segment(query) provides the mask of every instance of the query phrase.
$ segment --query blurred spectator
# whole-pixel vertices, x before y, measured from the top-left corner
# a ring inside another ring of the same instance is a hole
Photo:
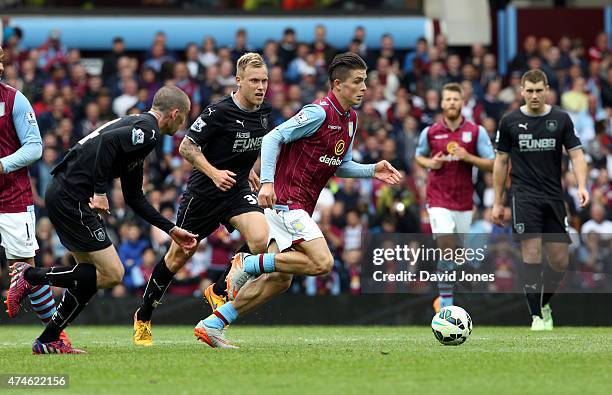
[[[442,89],[442,87],[450,81],[445,72],[443,67],[442,62],[436,61],[431,64],[429,70],[429,75],[426,76],[424,82],[424,87],[427,91],[434,90],[440,93]]]
[[[595,40],[595,44],[588,49],[588,57],[590,61],[594,60],[598,61],[602,61],[606,55],[610,53],[610,48],[608,44],[608,34],[605,32],[600,32],[597,36]]]
[[[522,72],[526,71],[527,67],[527,60],[533,56],[537,56],[537,38],[532,35],[528,35],[525,39],[523,43],[523,47],[511,62],[510,66],[510,70],[513,71],[517,70]]]
[[[210,36],[204,37],[202,48],[198,55],[199,62],[206,68],[210,67],[217,64],[218,60],[218,56],[216,50],[216,43],[214,37]]]
[[[417,41],[414,51],[408,52],[404,60],[404,65],[403,69],[404,73],[411,73],[414,68],[420,68],[424,65],[429,63],[427,48],[427,42],[424,37],[420,37]]]
[[[468,120],[472,122],[480,125],[483,118],[484,112],[484,107],[482,103],[474,96],[472,87],[474,86],[470,81],[464,80],[462,84],[464,104],[462,111],[462,115]]]
[[[603,107],[612,107],[612,65],[609,65],[606,74],[606,78],[601,80],[601,99]]]
[[[34,203],[40,209],[45,209],[45,202],[44,200],[47,187],[52,177],[50,172],[57,163],[58,153],[53,147],[44,147],[41,160],[37,162],[30,167],[30,173],[32,188]]]
[[[121,117],[125,116],[128,110],[135,105],[138,101],[138,87],[137,82],[133,79],[127,79],[123,85],[122,94],[113,100],[112,108],[114,113]]]
[[[279,59],[280,65],[284,68],[288,67],[289,63],[295,58],[296,54],[297,46],[297,42],[295,30],[292,28],[286,28],[283,33],[283,36],[279,44]]]
[[[49,34],[48,39],[39,49],[39,54],[38,67],[48,73],[52,68],[56,66],[60,68],[66,64],[67,60],[67,48],[61,42],[61,34],[59,30],[52,30]]]
[[[141,230],[136,224],[125,224],[121,226],[126,228],[125,236],[122,236],[122,241],[118,249],[118,254],[124,266],[125,272],[123,283],[127,288],[132,290],[141,286],[144,282],[140,270],[143,260],[143,255],[144,251],[149,245],[148,241],[141,239]]]
[[[200,114],[201,110],[201,93],[199,85],[190,75],[189,70],[186,63],[182,62],[176,62],[174,65],[173,80],[173,84],[180,88],[189,96],[191,103],[191,117],[194,118]]]
[[[321,61],[320,66],[323,67],[330,64],[337,51],[326,41],[326,29],[324,25],[317,25],[315,28],[315,38],[312,44],[311,49],[317,59]]]
[[[187,67],[189,74],[190,78],[199,80],[203,77],[205,69],[203,65],[200,62],[198,56],[198,47],[196,43],[190,42],[187,46],[185,50],[185,63]]]
[[[446,63],[446,75],[449,82],[460,83],[462,80],[461,63],[461,59],[458,54],[453,54],[448,56]]]
[[[234,63],[243,55],[248,52],[254,51],[254,48],[248,44],[247,38],[247,34],[246,30],[241,28],[236,31],[235,37],[235,41],[234,45],[231,49],[231,58]]]
[[[124,41],[122,37],[114,37],[112,45],[112,49],[110,53],[104,57],[103,62],[102,73],[101,77],[105,82],[110,76],[117,74],[117,62],[119,58],[125,55],[125,46]]]
[[[364,26],[357,26],[354,31],[352,42],[355,42],[357,44],[356,49],[356,53],[358,53],[362,58],[367,59],[368,49],[366,42],[366,32]]]
[[[592,203],[591,207],[590,214],[591,219],[587,221],[582,225],[581,229],[581,233],[583,236],[587,235],[592,232],[596,233],[600,236],[602,240],[610,240],[612,237],[612,221],[605,218],[606,213],[603,205],[599,203]]]
[[[153,69],[156,73],[160,73],[162,70],[162,66],[166,63],[171,63],[174,61],[174,57],[166,53],[165,45],[161,42],[157,42],[152,45],[151,51],[151,57],[146,60],[143,67],[149,67]]]
[[[286,80],[291,83],[299,83],[301,80],[303,75],[307,73],[315,73],[316,75],[316,70],[312,66],[308,64],[307,57],[310,52],[310,46],[304,43],[297,44],[296,57],[288,64],[287,69],[285,76]]]

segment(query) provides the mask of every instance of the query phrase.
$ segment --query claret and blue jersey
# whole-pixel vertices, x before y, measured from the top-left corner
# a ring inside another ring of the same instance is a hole
[[[274,182],[278,208],[290,210],[303,209],[312,214],[320,192],[334,174],[340,177],[371,177],[374,173],[374,165],[362,165],[352,161],[352,148],[357,126],[357,115],[353,109],[343,110],[333,92],[329,92],[327,96],[306,106],[296,115],[277,127],[264,138],[262,149],[261,183]]]

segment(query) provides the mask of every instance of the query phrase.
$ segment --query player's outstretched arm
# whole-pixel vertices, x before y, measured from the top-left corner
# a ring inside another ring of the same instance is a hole
[[[572,165],[573,171],[578,183],[578,194],[580,201],[580,206],[584,208],[589,204],[590,197],[588,192],[586,188],[587,176],[587,166],[583,151],[580,147],[576,149],[573,149],[568,152]]]
[[[445,161],[443,153],[440,151],[430,158],[420,155],[416,155],[415,158],[416,162],[422,167],[428,169],[432,169],[436,170],[440,169]]]
[[[229,170],[219,170],[210,163],[202,152],[199,146],[189,137],[184,137],[179,148],[179,153],[197,170],[208,176],[221,191],[227,191],[233,187],[236,182],[235,178],[236,174]]]
[[[500,226],[503,226],[504,209],[503,204],[503,197],[504,187],[508,171],[509,156],[507,153],[498,151],[495,158],[493,169],[494,202],[492,213],[494,223]]]
[[[384,182],[391,185],[398,185],[402,177],[400,172],[396,169],[386,160],[382,160],[375,165],[374,179],[375,178]]]

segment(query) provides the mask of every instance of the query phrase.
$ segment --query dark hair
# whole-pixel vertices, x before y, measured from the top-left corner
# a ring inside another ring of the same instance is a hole
[[[343,81],[347,79],[351,71],[356,70],[367,70],[367,66],[363,59],[357,54],[351,52],[347,52],[335,56],[328,69],[328,75],[330,83],[333,87],[333,82],[337,79]]]
[[[548,79],[546,75],[542,70],[538,69],[534,69],[528,71],[524,73],[521,79],[521,86],[524,86],[526,81],[528,81],[535,84],[541,81],[543,82],[545,86],[548,86]]]

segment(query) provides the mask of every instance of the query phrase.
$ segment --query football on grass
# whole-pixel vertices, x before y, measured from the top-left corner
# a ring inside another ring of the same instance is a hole
[[[449,306],[443,308],[433,317],[431,325],[433,333],[438,341],[445,345],[459,345],[465,342],[472,332],[472,320],[468,313],[462,308],[458,306]]]

